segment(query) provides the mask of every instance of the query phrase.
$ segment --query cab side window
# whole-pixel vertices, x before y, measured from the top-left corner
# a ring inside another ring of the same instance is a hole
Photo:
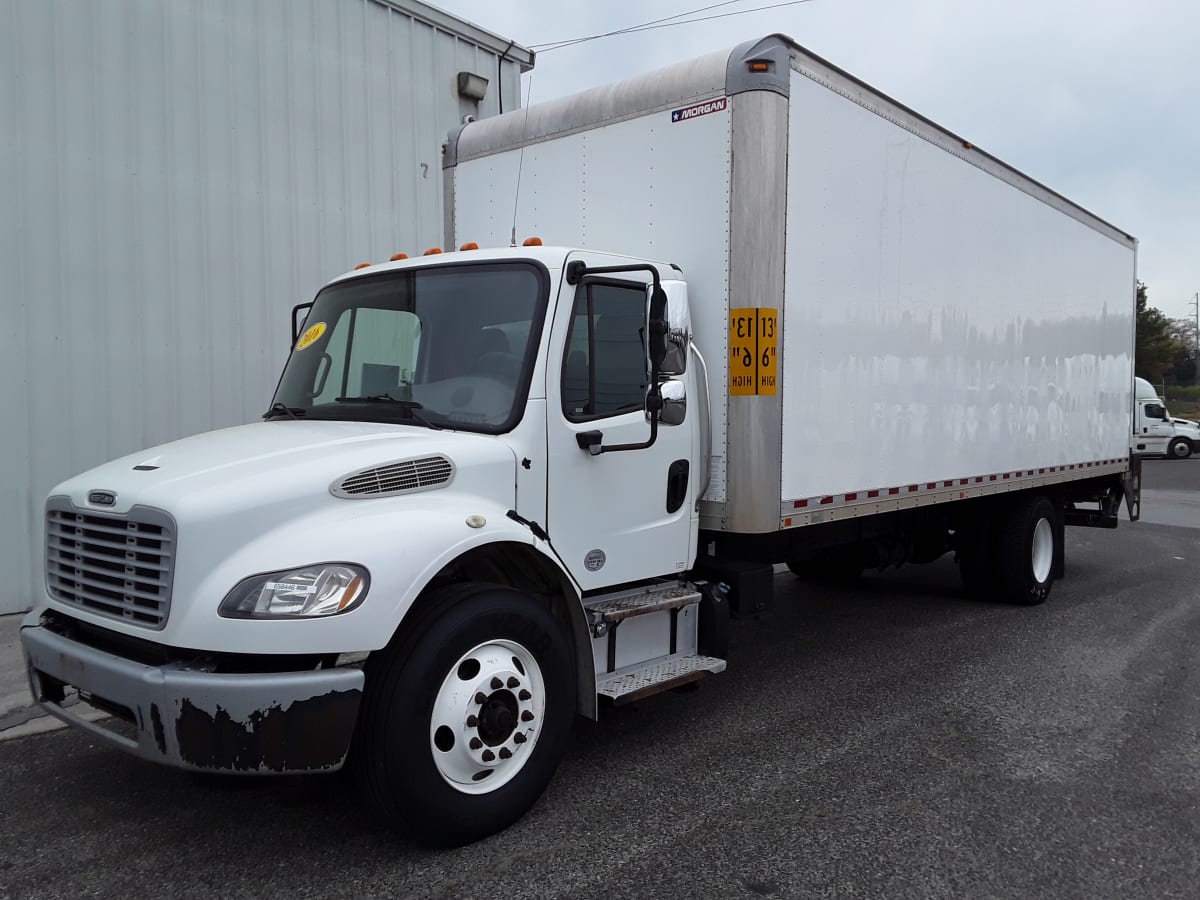
[[[570,421],[583,421],[643,409],[648,381],[646,355],[646,295],[644,286],[637,284],[622,285],[596,282],[584,282],[577,292],[566,348],[562,377],[562,401],[564,414]]]
[[[1166,419],[1166,410],[1162,405],[1156,404],[1146,404],[1145,409],[1145,415],[1149,418],[1164,420]]]

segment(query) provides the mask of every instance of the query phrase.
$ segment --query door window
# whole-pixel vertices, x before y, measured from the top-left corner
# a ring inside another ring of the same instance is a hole
[[[644,408],[648,378],[646,339],[646,293],[643,285],[585,282],[578,289],[567,339],[562,378],[562,405],[564,414],[570,421],[584,421],[638,410]]]

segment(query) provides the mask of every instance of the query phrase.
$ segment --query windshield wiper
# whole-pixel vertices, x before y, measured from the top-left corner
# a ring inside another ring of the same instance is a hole
[[[293,419],[297,419],[299,415],[305,415],[306,410],[296,407],[290,407],[280,402],[276,401],[271,406],[260,418],[267,419],[271,417],[275,414],[284,414]]]
[[[423,404],[417,401],[394,398],[389,393],[358,396],[343,396],[335,398],[335,402],[385,403],[407,412],[408,417],[434,430],[443,430],[443,426],[433,422],[417,411],[424,409]]]

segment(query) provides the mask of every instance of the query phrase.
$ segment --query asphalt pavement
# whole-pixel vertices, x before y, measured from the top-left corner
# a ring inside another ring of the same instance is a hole
[[[0,742],[0,897],[745,897],[1196,897],[1200,876],[1200,515],[1186,517],[1200,493],[1200,460],[1147,462],[1143,521],[1114,531],[1071,529],[1066,576],[1042,608],[1013,608],[963,599],[951,560],[868,577],[849,589],[816,588],[781,575],[770,615],[736,624],[729,669],[692,692],[666,694],[576,725],[574,746],[544,798],[527,817],[504,833],[458,851],[430,851],[389,835],[364,816],[340,777],[214,783],[139,761],[69,729]]]

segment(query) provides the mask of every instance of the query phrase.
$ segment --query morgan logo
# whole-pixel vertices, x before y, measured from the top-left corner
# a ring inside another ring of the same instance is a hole
[[[672,123],[676,123],[689,120],[697,117],[725,110],[728,103],[728,98],[722,97],[717,99],[697,104],[672,111],[671,116]]]
[[[97,490],[89,493],[87,498],[89,503],[100,506],[111,507],[115,505],[116,495],[114,492]]]

